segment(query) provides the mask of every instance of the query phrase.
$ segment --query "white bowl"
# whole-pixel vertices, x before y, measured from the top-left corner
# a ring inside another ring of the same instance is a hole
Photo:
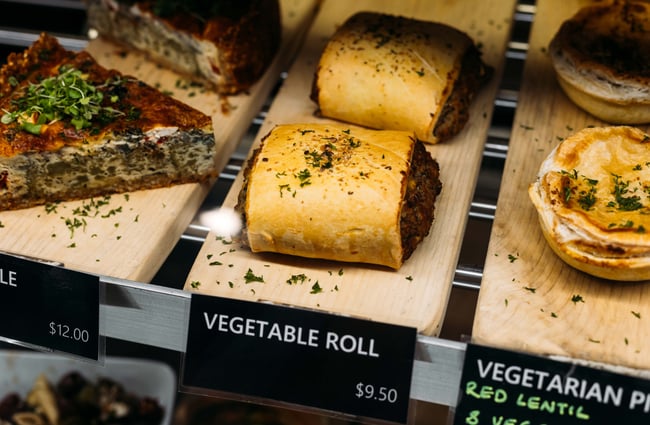
[[[175,397],[177,390],[177,381],[175,372],[166,364],[161,362],[141,359],[116,357],[106,357],[103,365],[74,359],[57,355],[37,352],[13,350],[0,350],[0,399],[9,393],[16,393],[25,397],[40,374],[44,374],[50,382],[55,383],[63,376],[70,372],[77,371],[92,382],[99,377],[107,377],[122,385],[129,392],[140,397],[146,396],[155,399],[165,409],[164,418],[160,425],[170,425],[173,415]]]

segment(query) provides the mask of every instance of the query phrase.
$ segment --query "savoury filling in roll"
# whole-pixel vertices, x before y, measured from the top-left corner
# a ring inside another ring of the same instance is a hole
[[[442,187],[439,177],[439,165],[412,133],[403,131],[373,130],[347,126],[343,124],[287,124],[274,127],[252,155],[244,172],[244,181],[236,208],[242,214],[244,225],[242,240],[254,252],[274,252],[311,258],[376,264],[398,269],[428,234],[434,217],[434,205]]]

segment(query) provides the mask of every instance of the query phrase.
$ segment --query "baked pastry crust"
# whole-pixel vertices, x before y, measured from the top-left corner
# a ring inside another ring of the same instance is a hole
[[[0,71],[0,109],[6,114],[16,111],[27,100],[30,87],[42,88],[44,82],[53,82],[67,72],[78,72],[77,77],[103,97],[97,108],[103,109],[84,126],[75,126],[66,114],[41,123],[37,131],[26,131],[25,123],[37,122],[45,113],[19,117],[0,123],[0,210],[25,208],[52,202],[87,198],[115,193],[205,181],[218,175],[216,163],[217,149],[210,117],[136,79],[102,67],[85,51],[75,52],[65,50],[53,36],[44,33],[24,52],[11,54]],[[107,110],[114,111],[114,115],[102,115]],[[53,102],[63,101],[55,96]]]
[[[550,246],[559,257],[573,267],[597,277],[618,281],[638,281],[650,279],[650,161],[650,136],[637,128],[626,126],[585,128],[560,143],[541,165],[536,181],[529,186],[529,196],[537,210],[543,233]]]
[[[401,131],[382,131],[351,127],[344,124],[318,124],[301,123],[279,125],[271,130],[251,157],[245,170],[245,179],[236,208],[244,217],[243,241],[254,252],[276,252],[304,257],[376,264],[398,269],[428,233],[433,220],[435,199],[441,190],[438,165],[412,133]]]
[[[181,74],[207,84],[221,94],[228,95],[237,94],[250,88],[265,72],[279,48],[282,34],[279,0],[242,0],[219,2],[202,2],[209,10],[194,11],[186,10],[193,2],[162,2],[154,0],[135,1],[131,0],[86,0],[87,7],[88,25],[104,37],[124,46],[143,52],[153,60]],[[156,13],[159,3],[176,6],[162,14]]]
[[[331,37],[321,55],[314,78],[311,97],[318,105],[318,112],[323,116],[376,129],[413,131],[418,139],[430,143],[435,143],[451,138],[462,129],[469,117],[468,109],[475,94],[491,75],[492,69],[481,61],[480,54],[469,35],[447,25],[373,12],[359,12],[348,19]]]
[[[581,9],[572,17],[564,22],[550,43],[550,55],[560,86],[571,100],[581,108],[598,118],[612,124],[641,124],[650,122],[650,3],[636,0],[626,1],[614,0],[590,5]]]

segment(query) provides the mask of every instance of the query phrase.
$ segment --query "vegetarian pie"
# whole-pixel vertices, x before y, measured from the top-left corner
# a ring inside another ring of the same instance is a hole
[[[558,82],[568,97],[578,106],[598,118],[612,124],[624,124],[628,125],[650,123],[650,3],[639,0],[595,2],[584,7],[562,25],[550,43],[550,56],[557,75]]]
[[[585,128],[560,143],[541,165],[536,181],[530,185],[529,195],[538,213],[542,231],[550,246],[560,258],[573,267],[595,276],[618,281],[650,280],[650,136],[637,128],[626,126]]]

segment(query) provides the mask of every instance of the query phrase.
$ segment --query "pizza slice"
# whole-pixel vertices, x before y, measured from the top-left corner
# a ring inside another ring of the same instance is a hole
[[[102,67],[86,51],[74,52],[64,49],[53,36],[44,33],[24,52],[10,54],[6,63],[0,70],[0,211],[30,207],[58,201],[65,201],[208,180],[218,175],[216,160],[217,151],[211,117],[130,76]]]

